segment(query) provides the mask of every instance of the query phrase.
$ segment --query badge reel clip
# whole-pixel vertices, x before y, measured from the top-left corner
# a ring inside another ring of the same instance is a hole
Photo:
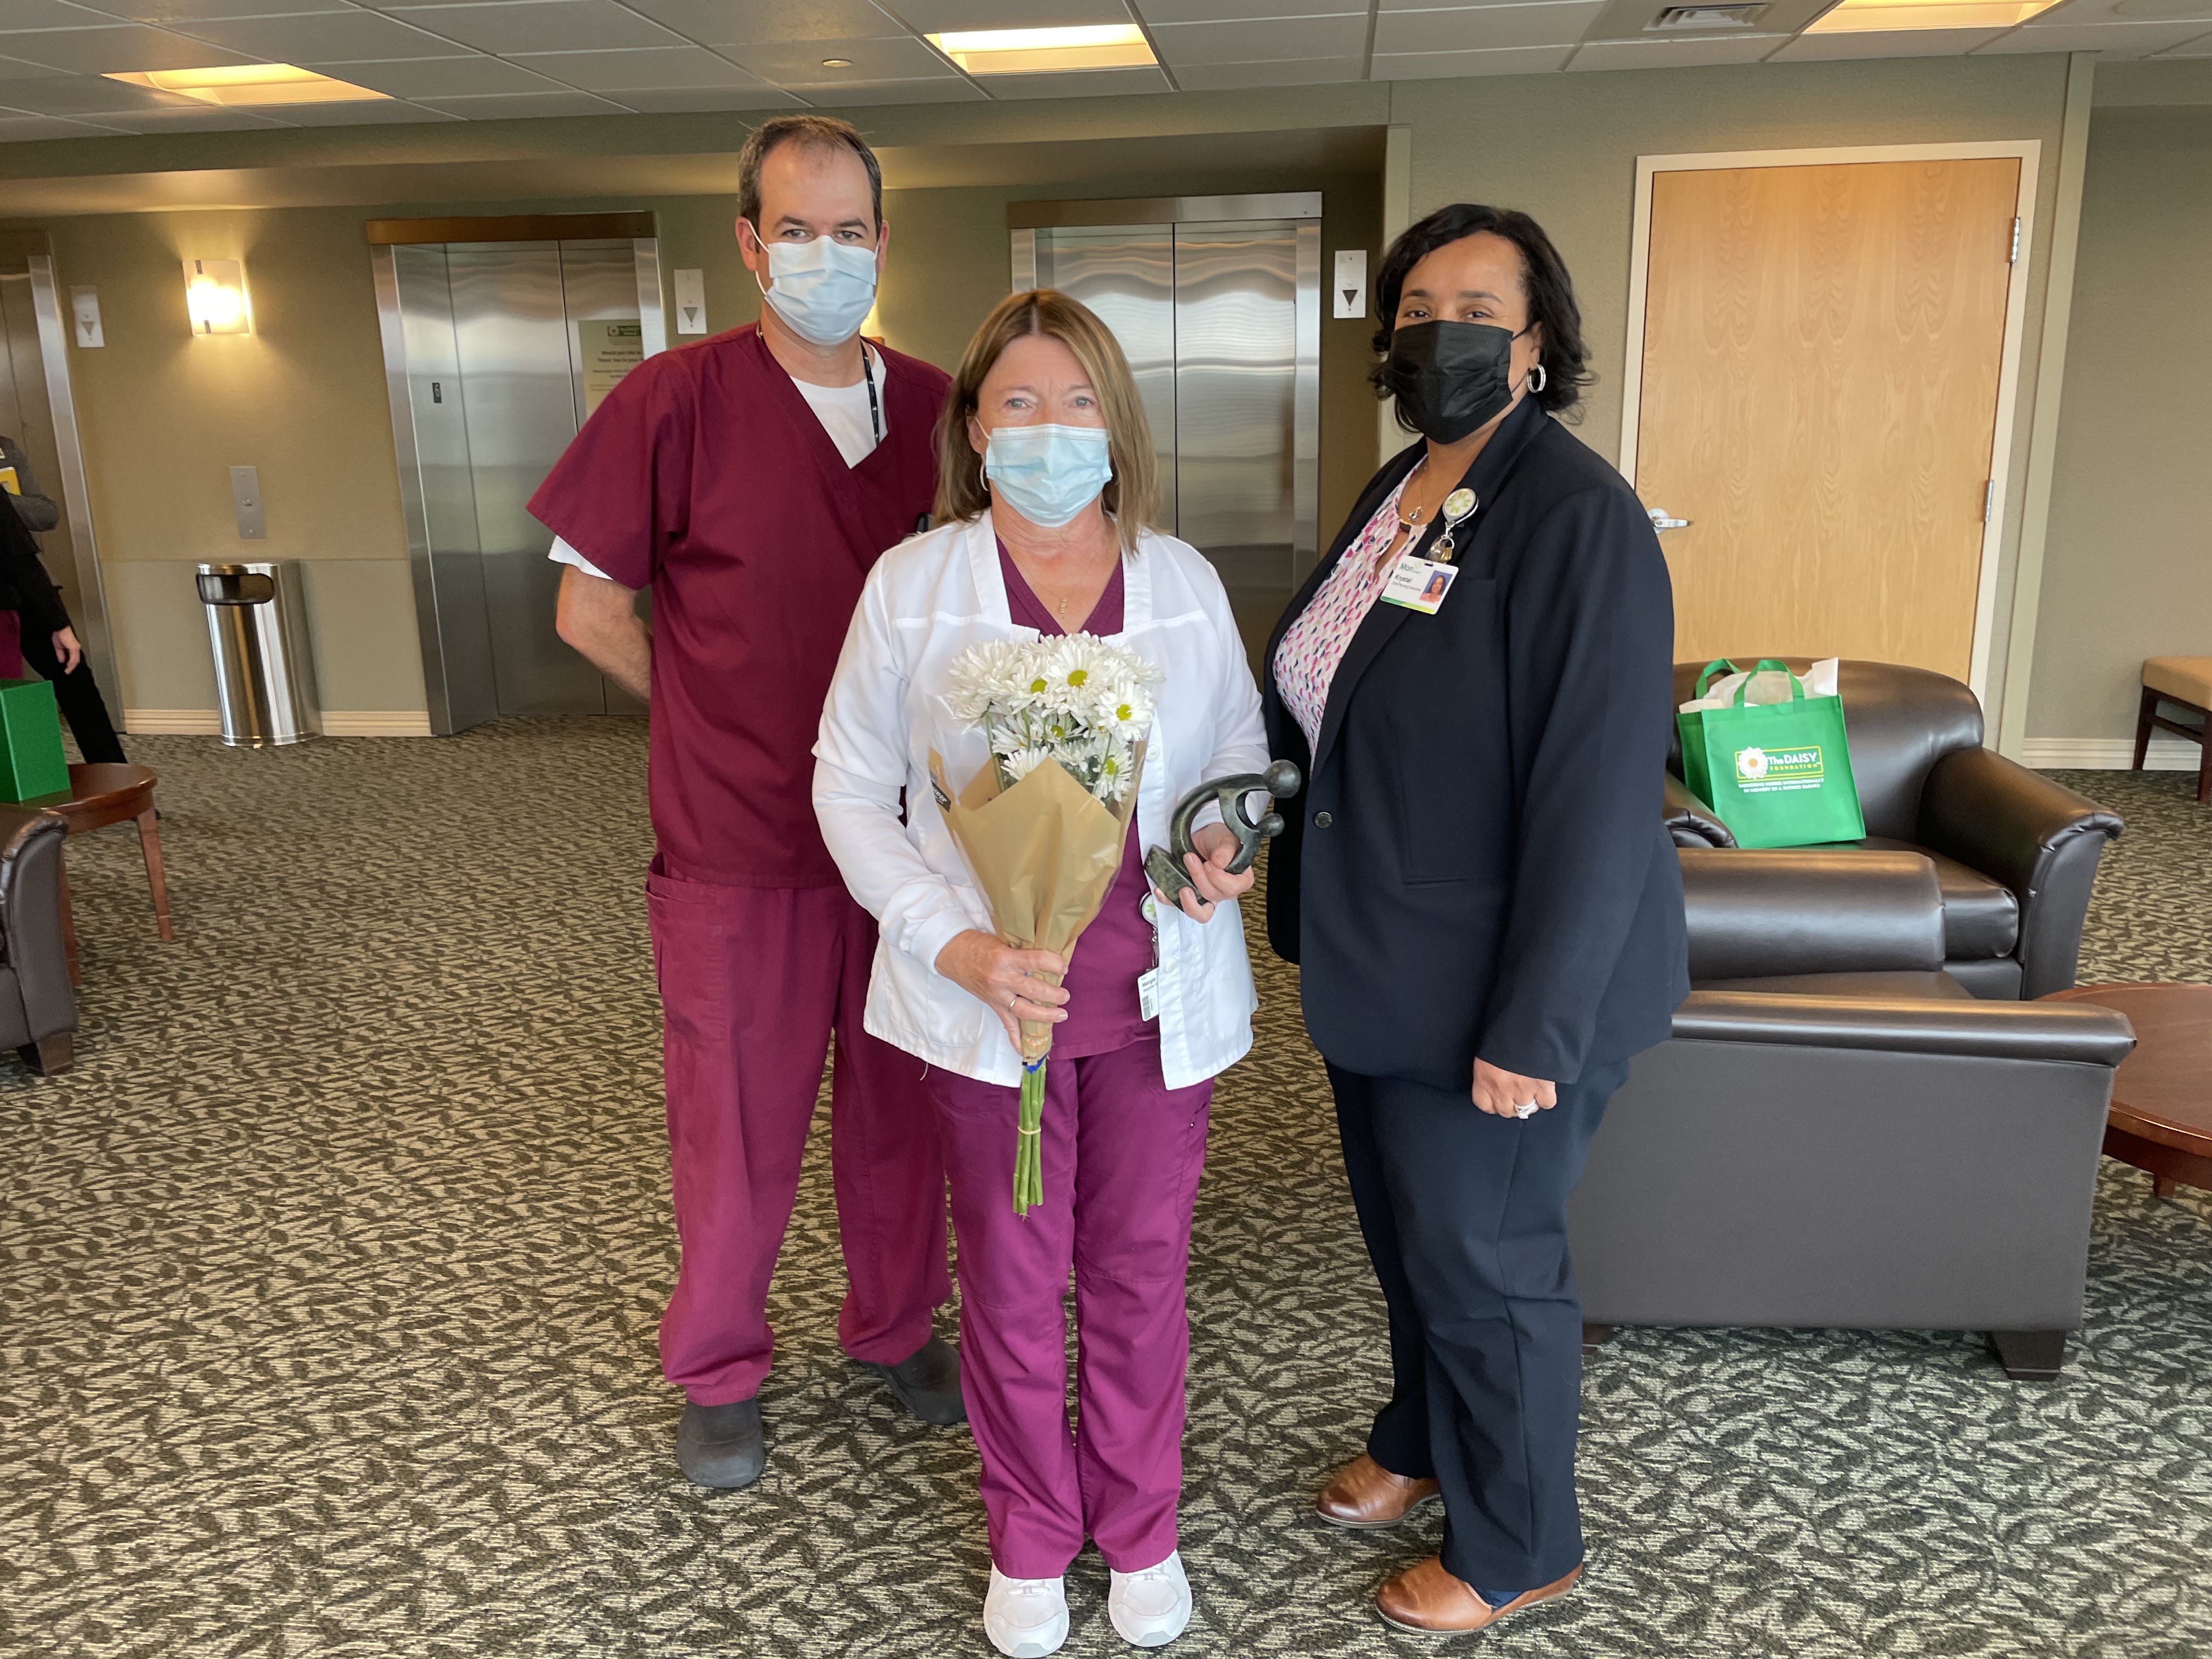
[[[1167,901],[1178,906],[1184,890],[1195,890],[1182,859],[1196,853],[1192,838],[1194,819],[1207,805],[1218,804],[1223,822],[1237,837],[1239,849],[1225,867],[1227,873],[1238,874],[1251,867],[1263,840],[1283,833],[1284,819],[1273,808],[1273,802],[1296,795],[1304,782],[1298,766],[1286,760],[1272,761],[1264,774],[1237,775],[1212,780],[1199,786],[1182,797],[1171,815],[1168,848],[1153,847],[1147,854],[1144,866],[1155,890]],[[1256,823],[1246,814],[1245,798],[1261,792],[1272,797],[1270,807]]]

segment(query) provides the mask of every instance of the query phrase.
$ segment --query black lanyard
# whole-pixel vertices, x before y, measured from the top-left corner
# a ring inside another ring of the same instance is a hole
[[[876,444],[881,444],[884,434],[872,368],[872,355],[864,339],[863,343],[864,375],[868,391],[871,415],[872,432]]]

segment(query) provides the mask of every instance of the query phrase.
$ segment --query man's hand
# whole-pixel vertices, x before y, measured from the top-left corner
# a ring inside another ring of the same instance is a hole
[[[1200,922],[1210,921],[1218,903],[1241,896],[1253,886],[1256,873],[1250,868],[1239,874],[1230,874],[1225,867],[1235,856],[1239,844],[1236,835],[1222,823],[1212,823],[1193,831],[1192,842],[1197,852],[1185,856],[1185,867],[1197,891],[1185,890],[1177,897],[1182,912]]]
[[[604,674],[639,702],[650,702],[651,632],[635,610],[635,592],[609,579],[564,564],[556,607],[556,633]]]
[[[940,951],[933,966],[938,973],[962,987],[994,1009],[1018,1050],[1021,1022],[1054,1024],[1064,1022],[1069,994],[1054,981],[1066,971],[1066,959],[1048,951],[1018,950],[979,930],[971,929],[957,935]]]
[[[71,627],[64,627],[51,635],[53,652],[64,674],[74,672],[82,660],[82,648]]]
[[[1475,1062],[1472,1093],[1473,1102],[1480,1110],[1505,1117],[1522,1116],[1520,1108],[1533,1101],[1538,1109],[1549,1109],[1558,1103],[1554,1083],[1502,1070],[1478,1058]]]

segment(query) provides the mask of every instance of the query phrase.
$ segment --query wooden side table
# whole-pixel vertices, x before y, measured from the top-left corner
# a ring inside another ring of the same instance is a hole
[[[2178,1183],[2212,1190],[2212,984],[2117,983],[2062,989],[2042,999],[2097,1003],[2124,1013],[2137,1031],[2138,1046],[2118,1069],[2103,1148],[2105,1154],[2151,1173],[2156,1195],[2171,1197]]]
[[[166,943],[173,939],[154,799],[157,776],[149,768],[124,763],[76,763],[70,766],[70,790],[40,797],[22,805],[52,810],[65,818],[70,837],[127,820],[135,820],[150,887],[159,936]],[[62,923],[71,982],[81,982],[78,946],[65,867],[60,883]]]

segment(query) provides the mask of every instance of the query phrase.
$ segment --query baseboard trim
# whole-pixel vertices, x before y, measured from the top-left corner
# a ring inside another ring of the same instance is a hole
[[[124,727],[126,733],[133,735],[173,734],[191,735],[220,735],[221,726],[219,712],[213,709],[164,709],[126,708],[124,712]]]
[[[325,711],[321,717],[321,732],[325,737],[429,737],[432,733],[427,710],[402,711]],[[222,728],[219,712],[212,709],[125,709],[123,729],[131,735],[219,735]]]
[[[2022,743],[2022,763],[2037,769],[2068,769],[2124,770],[2132,769],[2134,744],[2130,738],[2028,738]],[[2200,766],[2199,745],[2179,740],[2153,739],[2147,756],[2146,770],[2196,772]]]
[[[430,737],[432,733],[428,711],[324,711],[321,716],[322,734],[327,737]]]

